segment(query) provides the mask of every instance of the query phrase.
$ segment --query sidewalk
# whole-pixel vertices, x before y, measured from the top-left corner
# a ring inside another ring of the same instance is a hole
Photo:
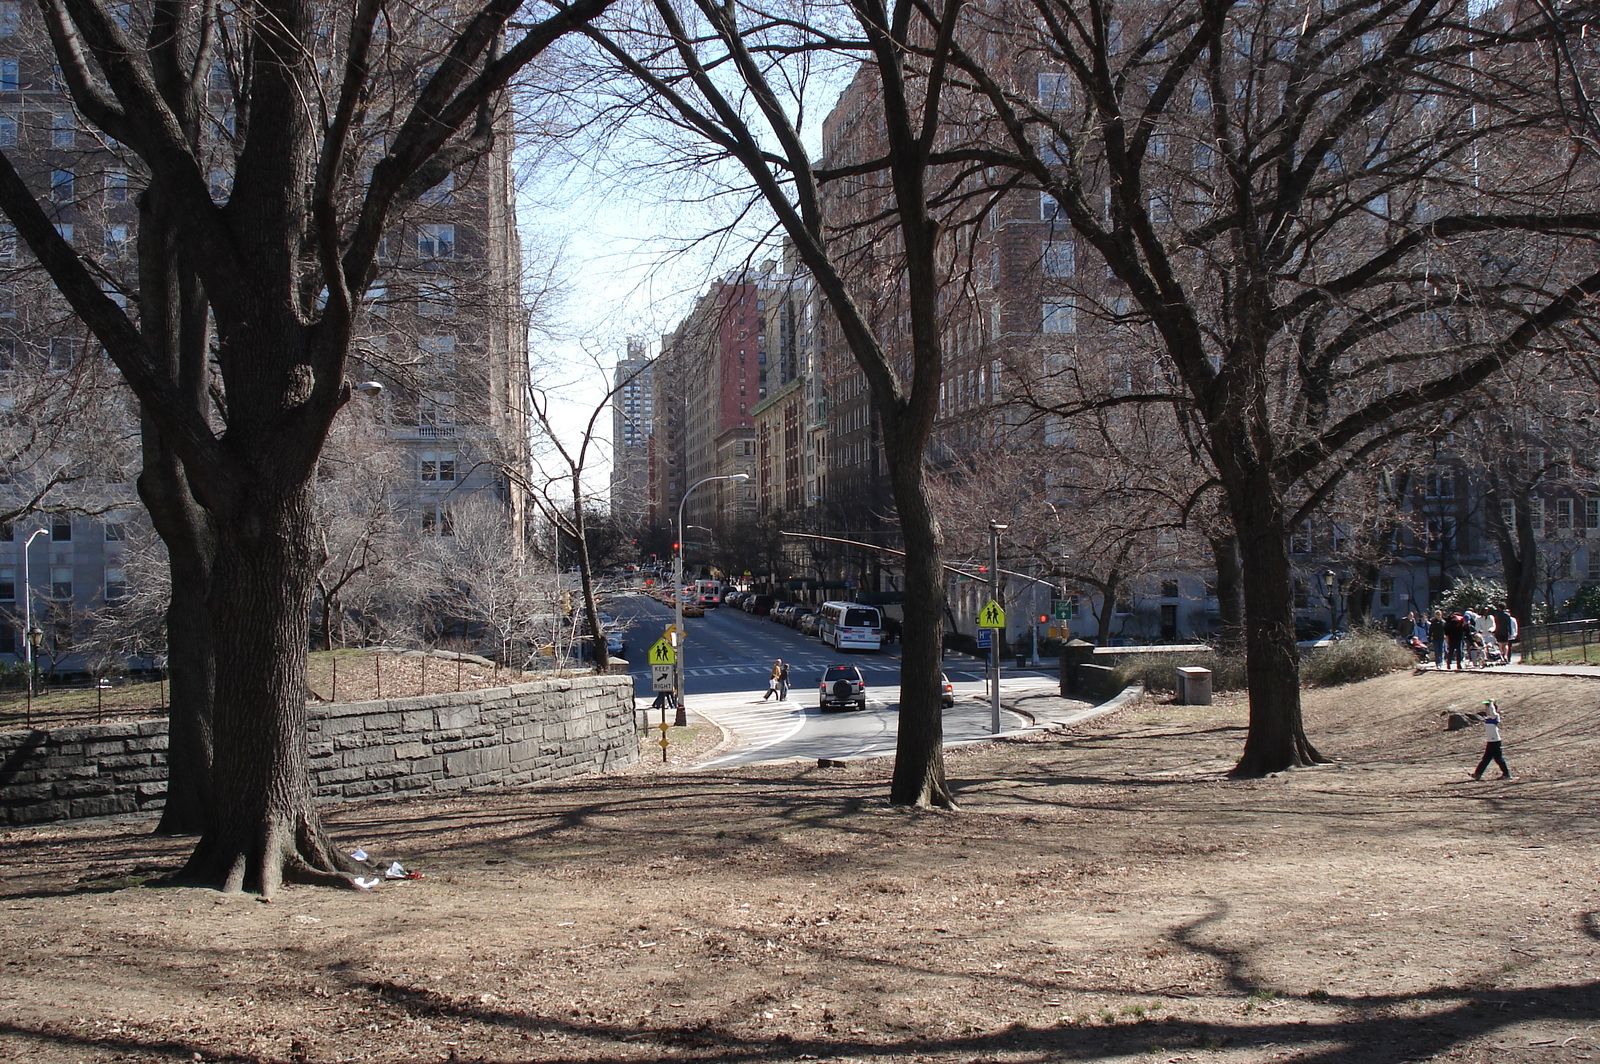
[[[1452,672],[1459,671],[1463,673],[1541,676],[1562,676],[1600,679],[1600,665],[1531,665],[1521,664],[1491,665],[1458,670],[1439,668],[1427,662],[1417,665],[1417,672]]]

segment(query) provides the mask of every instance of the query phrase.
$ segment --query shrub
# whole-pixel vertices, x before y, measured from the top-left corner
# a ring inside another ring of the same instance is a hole
[[[1357,629],[1340,639],[1307,654],[1302,660],[1300,668],[1301,682],[1313,686],[1332,686],[1373,678],[1399,669],[1415,667],[1418,660],[1412,651],[1399,645],[1391,635],[1379,629]]]
[[[1180,666],[1195,666],[1212,669],[1213,691],[1242,690],[1247,683],[1244,656],[1224,655],[1214,651],[1198,653],[1172,653],[1131,655],[1117,663],[1112,679],[1119,688],[1132,684],[1141,684],[1150,692],[1174,692],[1176,688],[1176,668]]]
[[[1458,582],[1439,596],[1434,604],[1446,612],[1472,610],[1481,613],[1506,600],[1507,594],[1504,584],[1494,580],[1472,576]]]

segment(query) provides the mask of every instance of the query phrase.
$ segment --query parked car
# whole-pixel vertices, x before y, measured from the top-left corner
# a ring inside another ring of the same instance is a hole
[[[769,619],[785,624],[789,623],[788,619],[794,607],[791,603],[780,603],[773,606],[769,614]]]
[[[784,623],[798,631],[801,623],[806,617],[815,615],[815,609],[809,606],[798,605],[790,608],[784,619]]]
[[[837,664],[827,667],[819,682],[819,708],[823,713],[832,709],[851,708],[864,711],[867,701],[865,680],[857,666],[845,664]]]
[[[813,611],[809,611],[798,617],[795,627],[802,634],[816,636],[818,629],[818,615]]]
[[[954,703],[953,685],[949,678],[946,674],[941,673],[941,702],[944,707],[952,707]]]

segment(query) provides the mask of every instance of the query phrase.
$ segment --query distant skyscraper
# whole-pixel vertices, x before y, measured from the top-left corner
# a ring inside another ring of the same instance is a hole
[[[654,370],[642,339],[629,339],[626,359],[616,365],[613,382],[615,390],[612,402],[612,467],[610,485],[610,501],[613,515],[631,527],[646,524],[649,508],[649,471],[651,438],[654,428]]]

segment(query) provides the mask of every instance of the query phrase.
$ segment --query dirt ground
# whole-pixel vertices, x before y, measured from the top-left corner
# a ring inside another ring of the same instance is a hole
[[[66,824],[0,834],[0,1060],[51,1063],[124,1061],[421,1062],[466,1061],[1095,1061],[1558,1062],[1600,1059],[1600,834],[1595,785],[1600,758],[1600,682],[1432,673],[1307,694],[1308,729],[1331,764],[1243,784],[1222,780],[1243,743],[1243,706],[1136,705],[1063,734],[963,748],[948,756],[961,812],[907,811],[886,805],[887,760],[823,769],[799,764],[701,774],[656,769],[551,787],[446,800],[346,803],[326,809],[337,837],[425,875],[360,893],[294,888],[273,901],[138,884],[177,865],[190,842],[152,838],[143,821]],[[1470,782],[1481,730],[1445,732],[1439,711],[1501,697],[1514,782]]]

